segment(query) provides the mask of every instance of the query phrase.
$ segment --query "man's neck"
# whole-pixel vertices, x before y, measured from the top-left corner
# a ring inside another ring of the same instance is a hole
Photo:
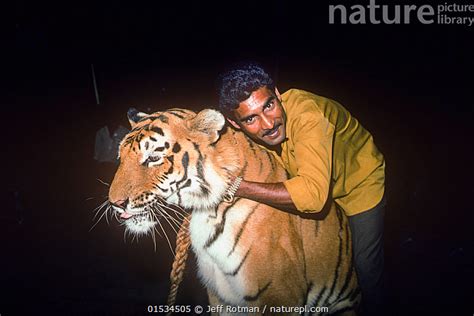
[[[265,146],[268,150],[276,152],[279,155],[277,156],[281,156],[282,151],[282,147],[281,144],[277,144],[279,145],[269,146]]]

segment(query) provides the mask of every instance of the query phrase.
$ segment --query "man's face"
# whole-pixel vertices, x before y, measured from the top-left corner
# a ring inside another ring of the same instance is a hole
[[[227,119],[231,124],[238,129],[242,129],[247,135],[256,141],[271,146],[278,145],[284,141],[286,137],[286,131],[285,127],[286,119],[285,113],[280,100],[280,95],[275,88],[275,92],[264,86],[253,92],[248,99],[241,102],[238,108],[234,110],[235,120]]]

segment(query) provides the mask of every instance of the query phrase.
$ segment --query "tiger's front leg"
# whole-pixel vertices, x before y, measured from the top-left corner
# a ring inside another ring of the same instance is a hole
[[[213,292],[208,290],[208,295],[209,301],[208,312],[209,310],[211,315],[232,315],[232,313],[229,313],[227,310],[226,304],[220,300],[218,296],[213,293]]]
[[[207,292],[208,294],[210,310],[211,310],[211,315],[219,315],[220,313],[220,306],[223,306],[223,304],[219,299],[217,295],[216,295],[212,292],[208,290]]]
[[[209,310],[211,315],[236,315],[237,313],[236,312],[231,310],[228,305],[220,300],[218,296],[213,293],[213,292],[208,290],[209,305],[208,310]],[[240,315],[263,315],[263,314],[262,310],[258,313],[250,312],[238,313]]]

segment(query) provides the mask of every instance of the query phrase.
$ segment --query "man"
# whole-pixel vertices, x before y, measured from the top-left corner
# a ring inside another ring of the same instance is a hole
[[[328,199],[332,198],[348,215],[352,235],[355,264],[363,297],[363,311],[367,314],[382,314],[383,234],[385,162],[383,156],[376,147],[370,133],[341,105],[335,101],[301,90],[291,89],[281,95],[269,75],[260,66],[253,64],[246,64],[231,70],[220,76],[219,97],[219,108],[233,127],[242,131],[255,141],[273,151],[290,175],[290,179],[281,183],[258,183],[242,180],[235,194],[240,197],[250,199],[273,206],[283,211],[300,214],[320,212]]]

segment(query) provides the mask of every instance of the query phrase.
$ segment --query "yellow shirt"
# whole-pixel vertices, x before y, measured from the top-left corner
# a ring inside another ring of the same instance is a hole
[[[282,144],[281,161],[290,175],[290,179],[283,182],[298,210],[304,212],[319,212],[323,207],[328,197],[330,184],[332,180],[332,196],[335,202],[350,216],[371,209],[380,202],[384,194],[385,164],[383,156],[376,147],[370,133],[340,104],[332,100],[302,90],[292,89],[282,94],[282,101],[286,114],[286,134],[287,138]]]

